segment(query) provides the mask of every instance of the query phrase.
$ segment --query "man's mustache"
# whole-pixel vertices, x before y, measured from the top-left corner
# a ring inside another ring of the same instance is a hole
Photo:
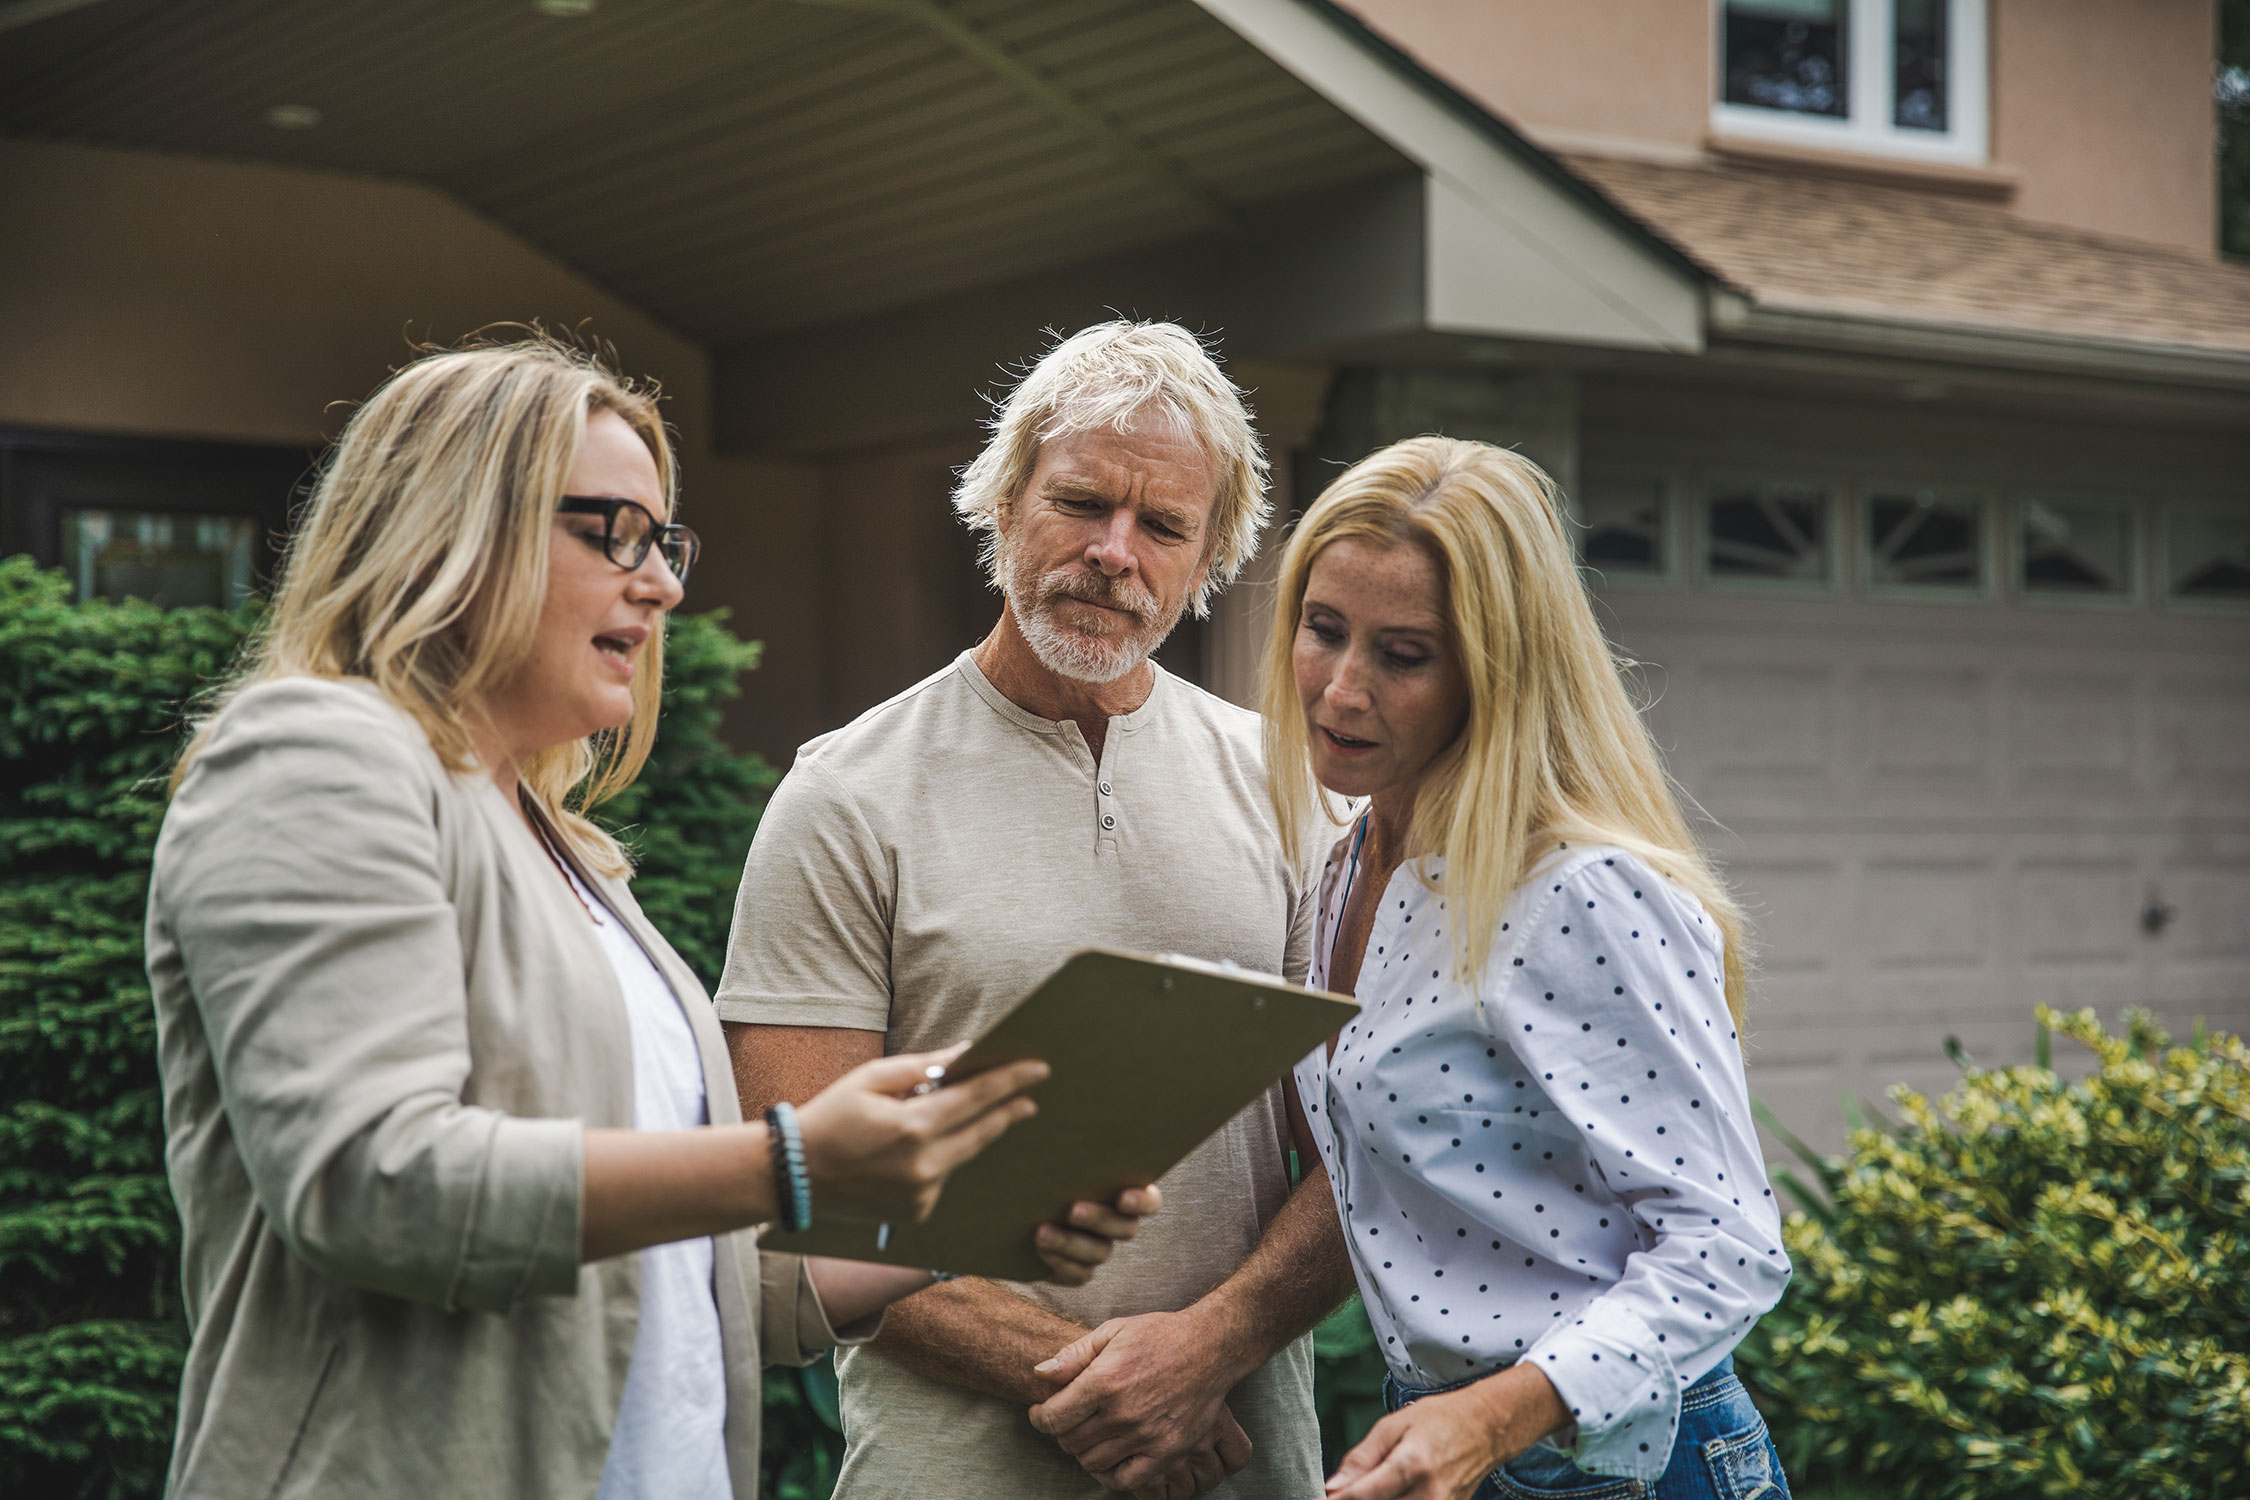
[[[1051,573],[1040,578],[1039,591],[1043,600],[1049,602],[1065,597],[1123,610],[1144,622],[1156,612],[1156,600],[1149,591],[1125,579],[1112,579],[1106,575],[1071,569]]]

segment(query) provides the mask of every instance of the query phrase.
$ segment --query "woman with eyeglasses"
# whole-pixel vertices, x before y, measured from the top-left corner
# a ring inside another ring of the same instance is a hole
[[[802,1362],[871,1333],[884,1304],[931,1282],[934,1273],[759,1253],[754,1225],[926,1217],[949,1172],[1029,1113],[1043,1064],[1024,1063],[916,1094],[933,1057],[898,1056],[861,1067],[803,1106],[742,1123],[720,1028],[698,982],[632,901],[626,853],[586,814],[634,779],[657,733],[664,625],[697,557],[695,534],[673,521],[673,456],[653,400],[570,347],[537,339],[439,353],[403,368],[351,418],[295,532],[260,635],[182,756],[154,861],[147,941],[191,1338],[169,1489],[174,1495],[746,1498],[757,1489],[761,1364]],[[1079,1284],[1157,1203],[1154,1189],[1074,1209],[1036,1238],[1057,1280]]]

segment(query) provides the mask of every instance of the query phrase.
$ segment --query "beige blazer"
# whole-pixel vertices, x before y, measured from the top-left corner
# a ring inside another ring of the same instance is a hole
[[[576,898],[489,778],[448,773],[418,726],[366,683],[292,679],[253,688],[226,710],[169,807],[156,849],[146,942],[159,1034],[170,1182],[182,1216],[185,1305],[192,1332],[168,1491],[175,1496],[561,1500],[595,1495],[635,1340],[639,1257],[580,1265],[581,1129],[634,1124],[631,1043],[620,987]],[[837,1342],[797,1257],[760,1254],[746,1231],[717,1238],[714,1282],[728,1379],[727,1448],[738,1500],[756,1493],[762,1361],[804,1363]],[[712,1122],[741,1118],[720,1027],[696,978],[642,916],[623,883],[579,871],[623,919],[679,995],[700,1048]]]

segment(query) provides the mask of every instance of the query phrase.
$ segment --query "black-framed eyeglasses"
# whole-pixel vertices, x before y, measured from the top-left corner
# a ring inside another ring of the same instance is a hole
[[[604,521],[603,545],[606,555],[619,566],[631,571],[640,567],[653,545],[677,580],[684,585],[700,552],[700,540],[690,528],[676,523],[660,524],[644,506],[623,497],[562,495],[558,513],[601,516]]]

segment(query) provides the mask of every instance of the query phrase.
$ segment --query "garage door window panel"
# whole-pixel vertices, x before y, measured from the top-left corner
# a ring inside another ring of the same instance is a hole
[[[2239,610],[2250,609],[2250,507],[2176,503],[2166,507],[2163,523],[2163,554],[2160,572],[2166,604]]]
[[[1671,583],[1677,574],[1669,487],[1662,475],[1590,474],[1571,501],[1580,562],[1602,583],[1619,583],[1631,586],[1661,586]]]
[[[2138,556],[2137,515],[2130,501],[2101,497],[2034,496],[2021,499],[2016,508],[2014,583],[2025,602],[2128,606],[2137,599]]]
[[[1930,600],[1978,601],[1988,596],[1992,581],[1989,506],[1984,496],[1927,485],[1877,482],[1865,489],[1859,509],[1859,552],[1863,563],[1861,580],[1870,593]]]
[[[1712,482],[1701,509],[1699,532],[1702,579],[1719,586],[1824,590],[1832,587],[1836,576],[1832,493],[1826,486],[1785,481],[1721,480]]]

